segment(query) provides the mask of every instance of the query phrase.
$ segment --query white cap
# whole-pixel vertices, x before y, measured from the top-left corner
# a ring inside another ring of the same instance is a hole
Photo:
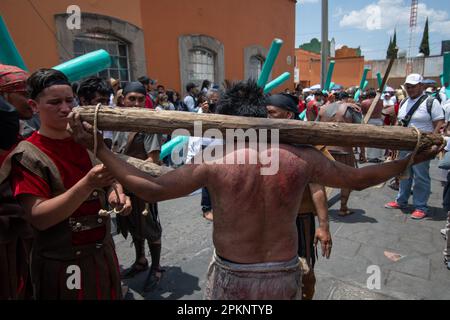
[[[409,74],[405,81],[405,84],[416,85],[423,82],[424,79],[423,78],[420,74]]]

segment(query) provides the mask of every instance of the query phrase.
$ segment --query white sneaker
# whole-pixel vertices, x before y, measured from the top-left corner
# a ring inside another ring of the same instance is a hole
[[[440,232],[442,236],[443,236],[446,241],[447,237],[447,234],[448,230],[444,228],[445,229],[441,229]]]

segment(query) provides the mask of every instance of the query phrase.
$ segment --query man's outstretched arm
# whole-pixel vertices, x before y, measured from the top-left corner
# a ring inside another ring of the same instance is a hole
[[[300,157],[307,161],[313,167],[311,181],[327,186],[339,188],[348,188],[354,190],[361,190],[381,183],[401,174],[406,170],[410,157],[378,165],[369,166],[359,169],[350,167],[340,163],[331,161],[317,151],[312,149]],[[436,145],[431,148],[420,152],[414,157],[414,164],[433,159],[441,151],[441,146]]]
[[[99,136],[98,143],[97,156],[99,159],[119,182],[128,190],[132,192],[140,198],[151,203],[184,196],[206,185],[207,174],[205,165],[186,165],[157,178],[152,177],[148,174],[141,171],[118,158],[114,153],[110,151]],[[92,126],[86,123],[81,123],[79,115],[71,114],[69,117],[70,131],[75,141],[89,149],[93,150],[93,130]]]

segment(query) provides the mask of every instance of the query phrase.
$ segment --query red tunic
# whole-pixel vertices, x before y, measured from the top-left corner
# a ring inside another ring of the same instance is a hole
[[[388,126],[392,125],[396,123],[396,118],[392,120],[390,115],[386,115],[384,119],[384,125]],[[400,105],[399,101],[398,103],[397,101],[394,106],[394,109],[396,117],[397,117],[399,111]]]
[[[305,101],[300,100],[298,106],[298,110],[300,114],[306,109],[306,105]]]
[[[86,175],[92,168],[92,164],[85,148],[75,142],[72,138],[68,138],[61,140],[52,139],[44,136],[35,131],[27,140],[36,146],[48,156],[56,165],[63,181],[64,187],[68,190]],[[51,190],[47,182],[38,176],[32,173],[20,165],[13,165],[12,183],[13,193],[16,198],[19,195],[27,194],[48,199],[52,198]],[[72,233],[72,241],[73,245],[83,245],[95,242],[104,238],[107,227],[102,227],[76,233]],[[72,217],[77,217],[97,214],[101,206],[98,200],[84,202],[72,215]]]

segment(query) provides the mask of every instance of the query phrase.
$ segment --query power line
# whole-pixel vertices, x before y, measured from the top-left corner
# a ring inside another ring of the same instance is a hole
[[[52,29],[45,20],[37,9],[31,0],[28,0],[28,2],[35,12],[40,18],[50,32],[55,38],[56,40],[64,50],[69,58],[73,58],[73,57],[65,47],[59,40],[56,33]]]
[[[333,31],[331,32],[336,33],[354,32],[352,31],[357,30],[358,30],[362,32],[368,31],[362,28],[356,27],[351,27],[343,30]],[[320,34],[320,31],[315,31],[317,32],[298,33],[296,33],[296,37],[299,37],[305,35],[316,34]],[[405,23],[407,24],[396,24],[396,27],[409,27],[409,23]],[[374,31],[382,31],[384,30],[380,30],[376,29],[378,30],[371,30]]]

